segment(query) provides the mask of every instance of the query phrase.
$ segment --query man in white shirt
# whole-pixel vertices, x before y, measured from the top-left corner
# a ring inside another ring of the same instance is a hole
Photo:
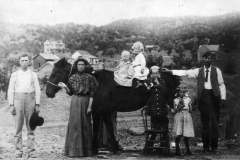
[[[28,68],[30,63],[30,57],[27,53],[23,53],[20,57],[20,69],[17,71],[12,73],[9,84],[8,93],[8,99],[10,107],[10,110],[11,114],[15,116],[15,129],[14,141],[16,150],[14,155],[16,159],[22,157],[23,152],[22,137],[22,130],[24,122],[24,117],[26,122],[28,141],[28,156],[33,158],[36,157],[35,152],[34,143],[35,145],[35,136],[33,130],[30,129],[29,122],[31,117],[34,112],[39,113],[40,95],[41,94],[38,79],[36,74]]]
[[[203,128],[202,129],[203,152],[210,152],[209,148],[211,146],[212,152],[216,152],[218,147],[218,136],[219,116],[220,108],[224,106],[226,98],[226,90],[223,78],[220,69],[211,65],[212,59],[212,53],[208,51],[203,54],[204,65],[202,68],[198,68],[191,70],[173,70],[163,69],[163,71],[172,73],[174,75],[181,76],[185,76],[197,78],[197,87],[198,107],[201,114],[201,120]]]

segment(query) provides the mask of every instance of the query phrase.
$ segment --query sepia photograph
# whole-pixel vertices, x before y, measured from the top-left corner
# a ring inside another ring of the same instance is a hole
[[[63,160],[80,159],[89,160],[100,159],[133,160],[161,159],[166,160],[190,159],[203,160],[240,160],[240,0],[234,0],[56,0],[0,0],[0,21],[0,160],[25,160],[29,159],[44,160]]]

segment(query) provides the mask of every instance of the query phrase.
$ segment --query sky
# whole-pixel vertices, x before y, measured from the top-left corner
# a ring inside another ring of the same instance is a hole
[[[89,24],[98,26],[105,25],[120,19],[129,19],[143,17],[173,17],[193,15],[202,16],[207,16],[222,15],[228,13],[239,11],[240,13],[240,0],[0,0],[0,21],[9,22],[19,24],[30,24],[53,25],[63,23]]]

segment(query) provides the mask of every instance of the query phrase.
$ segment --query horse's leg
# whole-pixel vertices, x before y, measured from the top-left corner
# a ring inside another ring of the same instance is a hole
[[[112,114],[115,114],[115,112],[110,112],[108,113],[104,113],[102,116],[104,122],[109,135],[110,145],[111,145],[110,150],[115,153],[115,152],[119,150],[119,146],[117,141],[116,138],[114,131],[113,121]]]
[[[101,119],[100,115],[96,112],[92,112],[93,126],[93,154],[98,154],[98,140],[99,130]]]

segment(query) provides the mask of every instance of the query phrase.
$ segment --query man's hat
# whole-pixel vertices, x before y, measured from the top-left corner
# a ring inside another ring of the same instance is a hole
[[[35,112],[34,112],[30,119],[29,126],[30,124],[30,128],[31,130],[35,130],[37,126],[42,126],[44,122],[44,121],[43,117],[41,117]]]

